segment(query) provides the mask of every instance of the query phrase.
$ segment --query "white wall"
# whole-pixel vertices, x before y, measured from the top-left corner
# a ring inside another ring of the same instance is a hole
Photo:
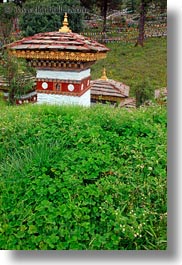
[[[59,71],[41,70],[37,70],[37,78],[51,79],[55,79],[72,80],[81,80],[85,78],[90,76],[90,69],[87,69],[80,72],[66,71]]]
[[[89,90],[82,95],[83,96],[77,97],[73,96],[59,95],[50,94],[42,93],[37,93],[37,104],[44,104],[42,103],[51,104],[61,105],[68,104],[79,105],[89,107],[91,103],[90,96],[90,88]]]

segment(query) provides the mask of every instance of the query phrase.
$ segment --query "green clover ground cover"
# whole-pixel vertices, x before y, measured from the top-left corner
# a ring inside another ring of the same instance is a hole
[[[107,106],[98,106],[88,109],[80,107],[37,106],[9,107],[1,107],[0,126],[0,249],[31,250],[67,250],[71,249],[86,250],[164,250],[167,246],[167,223],[166,144],[166,107],[153,107],[130,111],[119,109],[113,109]]]

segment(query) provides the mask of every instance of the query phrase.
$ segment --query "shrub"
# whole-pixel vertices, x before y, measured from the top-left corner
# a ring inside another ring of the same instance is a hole
[[[3,107],[0,118],[0,191],[0,245],[0,249],[49,250],[54,249],[68,250],[72,249],[87,250],[131,250],[166,249],[166,214],[167,210],[166,175],[166,107],[156,107],[144,108],[130,112],[124,110],[98,106],[89,109],[78,107],[34,106],[24,106],[22,107]]]

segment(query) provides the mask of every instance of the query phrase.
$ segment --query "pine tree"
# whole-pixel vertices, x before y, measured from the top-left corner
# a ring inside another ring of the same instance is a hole
[[[11,36],[13,29],[13,21],[16,17],[17,16],[15,8],[15,5],[12,3],[5,3],[1,5],[0,6],[0,43],[3,45],[10,41]]]
[[[80,1],[78,0],[69,1],[63,0],[58,1],[54,0],[44,0],[40,1],[30,0],[31,1],[26,1],[22,8],[22,13],[20,19],[20,27],[22,31],[24,36],[29,36],[33,35],[37,33],[44,32],[58,31],[58,30],[62,25],[64,14],[66,12],[68,13],[69,23],[70,28],[74,32],[78,32],[82,31],[83,27],[82,22],[83,17],[83,13],[81,9]]]
[[[28,77],[35,75],[35,70],[32,68],[28,67],[25,60],[16,58],[11,55],[9,55],[8,50],[2,50],[0,61],[0,76],[2,76],[5,80],[7,85],[9,98],[9,103],[11,104],[15,104],[16,98],[21,96],[32,90],[34,84],[32,80]]]
[[[139,7],[140,18],[139,19],[139,24],[138,26],[139,32],[136,44],[134,45],[137,46],[139,45],[143,47],[144,45],[145,26],[146,19],[146,15],[149,7],[152,3],[156,5],[156,6],[158,5],[163,9],[167,7],[167,0],[160,0],[162,1],[154,0],[138,0],[137,3]]]
[[[103,27],[102,31],[105,32],[106,32],[106,28],[107,16],[108,10],[116,9],[121,7],[122,1],[123,0],[90,0],[92,1],[86,0],[81,0],[82,4],[86,7],[89,7],[91,10],[91,7],[95,5],[96,6],[100,9],[101,16],[103,16]]]

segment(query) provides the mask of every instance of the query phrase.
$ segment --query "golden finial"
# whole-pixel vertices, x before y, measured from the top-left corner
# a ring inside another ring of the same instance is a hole
[[[104,66],[102,75],[100,79],[103,80],[107,81],[108,79],[106,75],[106,70]]]
[[[59,32],[65,33],[72,32],[69,28],[68,25],[68,21],[67,17],[68,19],[67,13],[65,13],[63,22],[63,26],[59,29]]]

